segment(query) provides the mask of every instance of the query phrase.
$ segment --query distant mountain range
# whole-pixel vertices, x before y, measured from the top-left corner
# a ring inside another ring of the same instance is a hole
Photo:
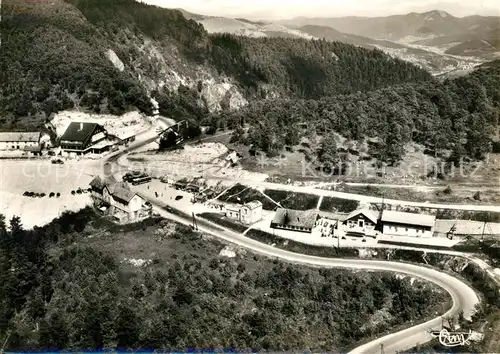
[[[186,18],[194,20],[203,25],[209,33],[229,33],[251,37],[290,37],[344,42],[366,48],[378,48],[395,57],[418,64],[436,75],[456,70],[467,70],[482,62],[500,57],[500,17],[471,16],[462,18],[455,17],[444,11],[434,11],[382,17],[307,18],[303,17],[272,22],[199,15],[181,10]]]
[[[328,18],[311,18],[301,17],[277,22],[292,28],[298,28],[309,25],[323,26],[333,28],[341,32],[378,39],[388,40],[407,44],[407,43],[441,47],[449,50],[448,54],[461,55],[471,55],[490,56],[500,51],[499,41],[500,37],[500,17],[489,16],[485,17],[481,16],[455,17],[444,11],[431,11],[422,13],[413,13],[383,17],[350,17]]]

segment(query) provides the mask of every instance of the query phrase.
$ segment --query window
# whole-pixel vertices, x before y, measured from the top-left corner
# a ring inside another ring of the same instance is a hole
[[[395,232],[398,232],[398,227],[395,227]]]
[[[405,231],[408,232],[408,228],[405,228]]]

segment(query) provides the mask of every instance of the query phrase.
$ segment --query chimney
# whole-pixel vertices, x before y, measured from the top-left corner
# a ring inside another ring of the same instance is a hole
[[[79,131],[82,131],[83,129],[83,122],[80,122],[80,127]]]

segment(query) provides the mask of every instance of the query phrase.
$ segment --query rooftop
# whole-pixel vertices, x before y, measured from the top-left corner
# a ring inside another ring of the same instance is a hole
[[[116,201],[116,199],[129,203],[132,198],[137,194],[129,189],[124,188],[121,186],[116,186],[112,194],[113,197]]]
[[[366,217],[371,221],[376,224],[378,220],[378,218],[376,212],[373,211],[368,209],[361,209],[351,212],[346,218],[346,220],[348,220],[360,214],[364,215]]]
[[[423,214],[411,213],[394,211],[384,210],[382,214],[382,222],[397,223],[397,224],[412,225],[421,226],[434,227],[435,223],[435,216],[431,215]]]
[[[259,201],[257,200],[255,200],[245,204],[243,205],[251,210],[261,207],[262,207],[262,203]]]
[[[103,180],[100,176],[96,176],[90,183],[90,186],[93,187],[100,189],[102,189],[106,186],[109,186],[117,183],[116,179],[112,176],[108,177]]]
[[[0,142],[39,142],[41,133],[39,132],[0,132]]]
[[[92,135],[95,129],[99,126],[97,123],[77,122],[71,122],[67,129],[61,137],[61,142],[62,140],[71,141],[77,141],[84,142],[88,140]]]
[[[280,209],[277,209],[272,223],[275,224],[299,227],[314,228],[316,220],[319,214],[318,210],[313,209],[304,211],[289,209],[278,208]]]

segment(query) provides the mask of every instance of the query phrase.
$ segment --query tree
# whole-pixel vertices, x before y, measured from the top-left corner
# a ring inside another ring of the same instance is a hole
[[[321,148],[319,154],[319,159],[321,163],[325,163],[335,165],[338,163],[339,159],[337,148],[337,144],[335,136],[332,134],[330,134],[323,138]]]

